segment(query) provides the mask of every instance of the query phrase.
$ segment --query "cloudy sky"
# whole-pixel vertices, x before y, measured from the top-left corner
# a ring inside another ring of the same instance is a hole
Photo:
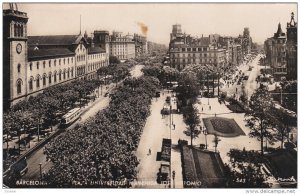
[[[71,34],[78,34],[80,30],[80,14],[82,19],[82,31],[87,31],[89,35],[96,29],[98,30],[121,31],[126,34],[129,33],[142,33],[140,25],[143,23],[148,30],[147,33],[148,40],[160,43],[168,44],[173,24],[181,24],[183,31],[189,34],[200,37],[202,35],[207,36],[212,33],[216,33],[222,35],[236,36],[242,33],[244,27],[250,27],[250,34],[255,42],[263,43],[266,38],[271,36],[276,32],[278,23],[281,23],[283,31],[286,31],[286,23],[290,20],[291,12],[294,12],[297,19],[297,7],[296,3],[284,4],[275,3],[263,4],[205,4],[201,3],[185,4],[181,3],[171,4],[80,4],[56,4],[37,3],[33,4],[18,4],[19,11],[27,12],[29,18],[28,25],[28,35],[48,35]],[[9,6],[3,5],[4,10]]]

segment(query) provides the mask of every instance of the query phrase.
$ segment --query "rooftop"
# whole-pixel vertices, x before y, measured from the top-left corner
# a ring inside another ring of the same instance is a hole
[[[29,47],[28,52],[28,60],[35,60],[51,58],[55,57],[64,56],[69,56],[74,55],[74,52],[73,52],[66,48],[46,48],[40,49],[37,47]]]

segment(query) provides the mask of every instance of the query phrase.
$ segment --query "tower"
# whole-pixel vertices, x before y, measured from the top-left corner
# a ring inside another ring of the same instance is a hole
[[[10,3],[10,8],[3,10],[3,102],[4,110],[10,107],[11,103],[15,104],[14,103],[22,99],[26,98],[27,92],[27,78],[26,74],[27,66],[27,24],[28,20],[27,13],[22,12],[18,10],[17,5]]]
[[[287,35],[286,50],[287,68],[287,79],[290,80],[297,80],[297,22],[295,22],[294,17],[294,13],[291,13],[291,19],[289,23],[287,23]]]

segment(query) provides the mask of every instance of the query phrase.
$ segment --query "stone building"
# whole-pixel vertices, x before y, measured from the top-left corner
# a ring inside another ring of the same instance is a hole
[[[224,49],[220,48],[216,45],[210,44],[210,37],[206,37],[196,38],[181,32],[181,25],[177,24],[173,26],[172,32],[170,35],[169,53],[170,59],[170,65],[178,70],[182,70],[186,65],[190,64],[213,65],[217,67],[221,67],[225,65],[226,53]]]
[[[27,22],[28,20],[27,13],[18,11],[17,7],[10,6],[10,9],[3,10],[3,87],[3,99],[4,109],[8,108],[13,104],[26,99],[31,95],[35,95],[47,88],[55,85],[65,83],[75,79],[92,79],[97,78],[97,69],[108,64],[108,51],[99,47],[95,47],[88,42],[81,34],[77,35],[32,36],[27,36]]]
[[[133,36],[128,34],[129,35],[122,35],[122,32],[119,32],[113,31],[112,35],[109,36],[109,45],[110,53],[109,51],[110,56],[115,56],[119,58],[121,60],[125,60],[135,58],[135,54],[136,52],[135,47],[135,43],[133,40]]]
[[[287,79],[290,80],[297,80],[297,22],[295,22],[294,17],[294,13],[292,13],[291,16],[291,21],[287,23],[287,34],[286,49],[286,53],[287,71]]]

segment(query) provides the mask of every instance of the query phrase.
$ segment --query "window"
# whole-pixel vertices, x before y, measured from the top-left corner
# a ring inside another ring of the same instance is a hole
[[[29,90],[33,90],[33,79],[32,77],[29,81]]]
[[[22,82],[22,80],[20,79],[18,80],[17,81],[17,93],[18,95],[21,94],[22,90],[21,92]]]
[[[69,73],[69,69],[67,72],[67,78],[69,78],[70,74]]]
[[[61,65],[61,59],[59,59],[59,65]]]
[[[63,76],[64,81],[66,78],[66,73],[64,69]]]
[[[37,62],[37,69],[39,69],[39,62]]]
[[[73,63],[73,58],[71,58],[71,62]]]
[[[45,68],[45,66],[46,62],[44,60],[43,62],[43,68]]]
[[[55,72],[54,73],[54,83],[56,83],[57,79],[56,75],[58,74]]]
[[[49,60],[49,67],[51,67],[51,60]]]
[[[43,86],[46,86],[46,75],[44,75],[43,78]]]
[[[49,84],[51,84],[52,80],[51,73],[49,73]]]
[[[38,75],[36,79],[36,87],[39,88],[40,86],[40,76]]]
[[[182,48],[182,51],[186,51],[186,49],[184,48]]]
[[[191,48],[187,48],[187,51],[191,51]]]
[[[65,65],[65,59],[64,57],[63,62]]]
[[[20,73],[21,69],[21,64],[18,64],[17,69],[18,73]]]
[[[61,70],[59,73],[59,81],[61,81]]]
[[[30,63],[29,65],[31,72],[32,70],[32,63]]]
[[[69,57],[68,59],[68,65],[69,63]]]
[[[196,51],[196,48],[193,48],[193,51]]]

